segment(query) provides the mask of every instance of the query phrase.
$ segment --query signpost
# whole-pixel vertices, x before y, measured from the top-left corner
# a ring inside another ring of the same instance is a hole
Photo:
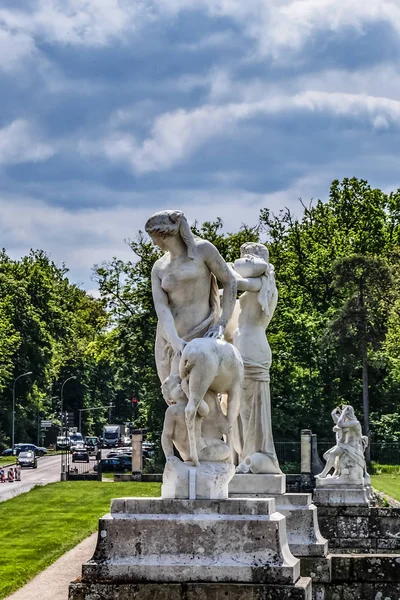
[[[52,421],[50,420],[42,420],[41,423],[41,427],[42,429],[49,428],[52,426]]]

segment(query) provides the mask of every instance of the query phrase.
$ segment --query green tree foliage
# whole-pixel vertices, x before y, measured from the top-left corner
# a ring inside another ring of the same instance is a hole
[[[399,193],[386,195],[380,190],[373,189],[364,181],[346,179],[341,182],[333,181],[327,202],[318,201],[307,206],[301,202],[302,214],[299,218],[286,209],[276,216],[266,209],[261,212],[261,221],[267,233],[272,261],[275,265],[280,298],[276,314],[270,325],[269,339],[273,350],[274,364],[272,393],[276,411],[275,426],[283,437],[296,436],[298,427],[310,427],[321,436],[326,437],[331,427],[330,412],[337,403],[345,402],[354,405],[359,415],[363,412],[363,360],[367,351],[370,379],[368,389],[372,400],[373,410],[377,406],[390,406],[393,394],[388,353],[383,350],[392,312],[393,273],[399,270],[393,256],[399,240]],[[362,352],[362,339],[366,346]],[[382,392],[386,398],[382,404]],[[399,336],[392,330],[397,341]]]
[[[66,276],[67,270],[64,266],[59,267],[42,251],[34,251],[20,260],[11,260],[3,249],[0,255],[0,440],[3,446],[10,442],[12,411],[12,386],[14,378],[27,371],[32,371],[32,375],[19,380],[16,387],[17,396],[16,409],[16,441],[23,440],[36,441],[38,417],[57,419],[60,408],[58,398],[62,381],[71,375],[76,375],[77,380],[65,387],[65,408],[70,411],[76,411],[92,400],[90,393],[100,380],[104,382],[105,374],[98,359],[93,357],[92,343],[99,344],[107,326],[108,318],[101,301],[88,296],[85,292],[69,282]]]
[[[388,195],[362,180],[345,179],[333,182],[327,199],[306,204],[300,201],[295,215],[286,208],[275,215],[267,208],[262,209],[257,227],[242,226],[236,233],[223,233],[221,220],[194,225],[193,233],[212,242],[228,262],[236,260],[243,242],[260,241],[267,243],[275,269],[279,295],[278,307],[268,329],[268,337],[273,351],[271,382],[275,439],[297,440],[300,428],[310,428],[324,439],[332,439],[330,411],[339,403],[352,404],[360,416],[364,413],[365,429],[369,422],[375,440],[397,440],[399,434],[400,338],[400,191]],[[68,281],[66,268],[55,265],[43,251],[36,251],[18,261],[11,260],[4,250],[0,255],[0,441],[9,442],[11,415],[11,388],[14,377],[26,371],[33,371],[33,375],[18,382],[17,439],[34,436],[37,410],[46,418],[57,417],[57,400],[62,382],[73,374],[77,376],[65,388],[65,406],[76,413],[82,407],[104,407],[104,411],[84,414],[84,431],[99,432],[108,415],[107,406],[113,404],[112,420],[116,422],[134,421],[135,426],[148,428],[151,440],[159,440],[165,408],[155,367],[154,348],[157,320],[152,301],[150,277],[152,266],[161,253],[141,231],[129,244],[133,259],[126,261],[116,259],[94,267],[94,278],[98,283],[101,299],[94,299]],[[133,407],[132,398],[138,398],[138,408]]]

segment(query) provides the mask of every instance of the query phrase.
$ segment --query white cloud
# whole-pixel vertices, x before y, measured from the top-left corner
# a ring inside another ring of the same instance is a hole
[[[12,31],[22,31],[38,39],[53,43],[72,45],[103,46],[118,38],[129,27],[134,27],[136,16],[140,13],[142,3],[114,0],[39,0],[34,5],[33,10],[20,10],[4,9],[0,10],[0,20]]]
[[[0,165],[13,164],[28,162],[37,162],[46,160],[54,154],[55,150],[50,144],[42,139],[40,134],[30,122],[22,119],[19,119],[14,121],[0,130]]]
[[[124,239],[134,238],[139,230],[143,230],[145,221],[155,211],[166,207],[180,209],[187,215],[190,223],[213,220],[219,217],[223,218],[225,231],[235,231],[244,223],[253,226],[258,224],[259,210],[267,205],[278,211],[281,198],[234,189],[201,191],[188,189],[186,190],[171,190],[164,194],[164,205],[157,207],[148,194],[134,196],[129,205],[118,205],[95,209],[86,209],[75,211],[65,208],[48,204],[37,198],[0,193],[0,210],[2,217],[0,224],[0,235],[1,243],[7,250],[11,256],[16,258],[26,254],[32,248],[40,248],[48,252],[58,265],[64,263],[71,269],[71,276],[74,281],[83,281],[86,288],[94,288],[90,278],[93,264],[108,260],[115,256],[124,260],[136,259],[129,247],[124,243]],[[290,206],[297,204],[297,196],[292,196],[290,191],[290,196],[286,199]]]
[[[167,23],[184,11],[203,11],[212,18],[222,16],[236,21],[240,26],[244,35],[255,42],[255,49],[249,46],[249,55],[259,58],[268,56],[275,60],[284,61],[291,60],[294,52],[299,51],[314,34],[321,31],[336,32],[346,27],[352,28],[358,35],[362,35],[365,26],[374,22],[383,22],[400,31],[400,7],[397,0],[310,0],[253,0],[249,2],[242,0],[161,0],[77,0],[39,0],[31,5],[27,4],[25,9],[0,9],[0,39],[6,47],[14,48],[14,53],[2,53],[11,58],[2,61],[3,67],[10,69],[32,52],[40,42],[55,44],[94,47],[106,46],[116,42],[133,43],[136,33],[144,30],[149,23],[160,22]],[[187,51],[209,47],[216,48],[233,40],[230,31],[205,34],[203,39],[187,45]]]
[[[1,22],[0,25],[0,46],[1,50],[0,57],[0,71],[7,73],[11,73],[18,70],[24,61],[34,58],[37,54],[34,41],[30,36],[23,32],[13,33],[1,28]]]
[[[220,105],[205,105],[192,110],[179,110],[165,113],[155,118],[148,137],[140,143],[133,133],[126,133],[127,125],[125,121],[123,130],[113,129],[106,135],[97,139],[82,139],[78,147],[82,154],[103,156],[111,162],[126,165],[137,174],[166,170],[187,160],[200,146],[219,135],[229,136],[238,124],[246,120],[263,115],[282,115],[295,112],[310,113],[322,113],[332,117],[347,117],[360,126],[380,129],[400,125],[400,101],[392,99],[359,94],[327,92],[316,90],[307,90],[291,95],[275,95],[251,102],[231,103]],[[110,122],[115,125],[117,120],[112,116]],[[125,116],[129,116],[129,111],[125,111]]]

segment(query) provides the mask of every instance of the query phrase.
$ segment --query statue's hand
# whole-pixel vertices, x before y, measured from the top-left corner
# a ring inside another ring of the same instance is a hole
[[[175,354],[181,354],[186,344],[186,342],[182,339],[178,337],[171,343],[171,345],[173,350]]]
[[[212,327],[208,330],[208,331],[204,336],[205,338],[209,338],[220,339],[223,337],[226,327],[226,323],[225,325],[220,322],[219,322]]]

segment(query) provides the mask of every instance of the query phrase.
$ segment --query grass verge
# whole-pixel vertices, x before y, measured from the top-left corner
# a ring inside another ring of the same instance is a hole
[[[376,475],[371,475],[371,482],[373,487],[383,493],[393,498],[398,501],[400,501],[400,473],[398,472],[396,473],[383,473]]]
[[[15,457],[9,456],[11,457],[0,457],[0,467],[3,466],[13,464],[15,463]]]
[[[111,499],[115,497],[131,496],[142,497],[160,495],[160,483],[110,483],[86,481],[52,483],[44,487],[37,487],[27,494],[24,494],[0,504],[0,549],[0,599],[5,597],[22,586],[61,556],[97,529],[98,518],[108,512]]]

